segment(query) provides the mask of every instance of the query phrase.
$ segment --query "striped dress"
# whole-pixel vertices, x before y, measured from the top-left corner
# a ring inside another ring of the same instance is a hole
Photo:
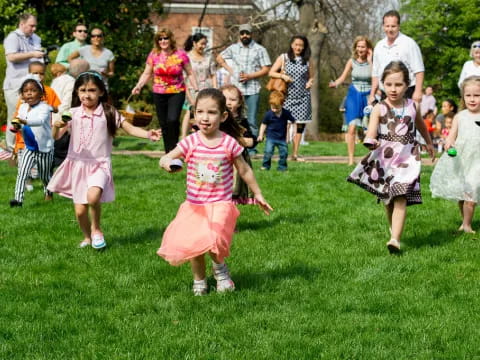
[[[175,218],[169,225],[164,233],[161,247],[156,253],[173,265],[179,265],[193,258],[208,252],[214,252],[221,262],[228,255],[236,222],[239,212],[232,201],[233,183],[233,162],[236,157],[241,156],[243,149],[234,138],[224,133],[219,145],[212,147],[208,147],[202,142],[199,131],[182,140],[177,146],[181,150],[187,164],[187,199],[181,206]]]

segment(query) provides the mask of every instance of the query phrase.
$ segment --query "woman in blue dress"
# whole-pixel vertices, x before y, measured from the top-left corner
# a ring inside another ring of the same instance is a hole
[[[329,87],[336,88],[344,82],[351,71],[352,82],[348,90],[345,106],[346,111],[345,114],[348,128],[346,135],[346,140],[348,152],[348,165],[354,165],[354,159],[356,132],[356,127],[361,125],[364,109],[368,104],[368,98],[371,88],[371,71],[372,64],[373,46],[370,40],[364,36],[357,36],[354,41],[352,48],[353,52],[345,67],[343,72],[339,78],[330,82]]]

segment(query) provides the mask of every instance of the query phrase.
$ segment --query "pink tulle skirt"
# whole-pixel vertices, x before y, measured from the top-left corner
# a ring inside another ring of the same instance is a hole
[[[240,213],[234,204],[228,201],[200,204],[195,204],[185,201],[180,207],[175,218],[169,225],[164,233],[161,246],[157,253],[172,265],[179,265],[191,259],[208,252],[215,253],[220,261],[229,256],[231,243],[237,219]]]

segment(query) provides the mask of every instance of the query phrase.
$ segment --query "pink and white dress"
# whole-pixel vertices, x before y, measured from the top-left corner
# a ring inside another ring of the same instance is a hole
[[[224,133],[220,144],[212,148],[204,145],[198,132],[187,137],[178,144],[187,163],[187,199],[180,207],[175,218],[169,225],[164,233],[161,246],[156,253],[173,265],[179,265],[193,258],[208,252],[215,253],[220,261],[228,256],[236,222],[239,212],[232,201],[233,183],[233,162],[236,157],[241,156],[243,149],[234,138]]]
[[[66,126],[70,127],[71,137],[67,157],[55,172],[48,185],[48,190],[65,197],[72,198],[75,204],[87,204],[87,192],[89,188],[95,186],[103,189],[101,202],[112,202],[115,198],[111,161],[111,157],[113,138],[108,134],[107,123],[103,107],[100,103],[91,115],[87,114],[82,106],[71,109],[72,119]],[[121,115],[117,113],[116,126],[120,127],[124,119]]]
[[[380,102],[380,115],[377,139],[380,143],[379,147],[368,153],[356,167],[347,179],[347,181],[354,183],[377,196],[381,200],[387,204],[394,198],[400,196],[405,196],[407,200],[407,205],[418,204],[422,203],[420,187],[420,177],[421,161],[419,145],[415,139],[415,122],[416,112],[415,103],[409,98],[401,111],[391,109],[386,102]]]

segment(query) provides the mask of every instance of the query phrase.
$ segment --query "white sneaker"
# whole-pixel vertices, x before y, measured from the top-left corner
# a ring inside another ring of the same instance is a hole
[[[30,192],[32,192],[34,190],[34,186],[31,184],[26,184],[25,186],[27,191]]]
[[[92,244],[91,242],[92,248],[99,250],[98,249],[106,248],[106,243],[103,234],[100,232],[94,232],[96,233],[92,234]]]
[[[220,267],[216,264],[215,263],[213,267],[214,277],[217,282],[217,292],[225,292],[234,291],[235,289],[235,285],[231,278],[229,274],[228,268],[226,264],[222,264]]]
[[[195,280],[192,289],[195,297],[196,296],[202,296],[207,295],[208,291],[208,285],[206,281],[206,279],[202,280],[204,281],[195,282]]]

